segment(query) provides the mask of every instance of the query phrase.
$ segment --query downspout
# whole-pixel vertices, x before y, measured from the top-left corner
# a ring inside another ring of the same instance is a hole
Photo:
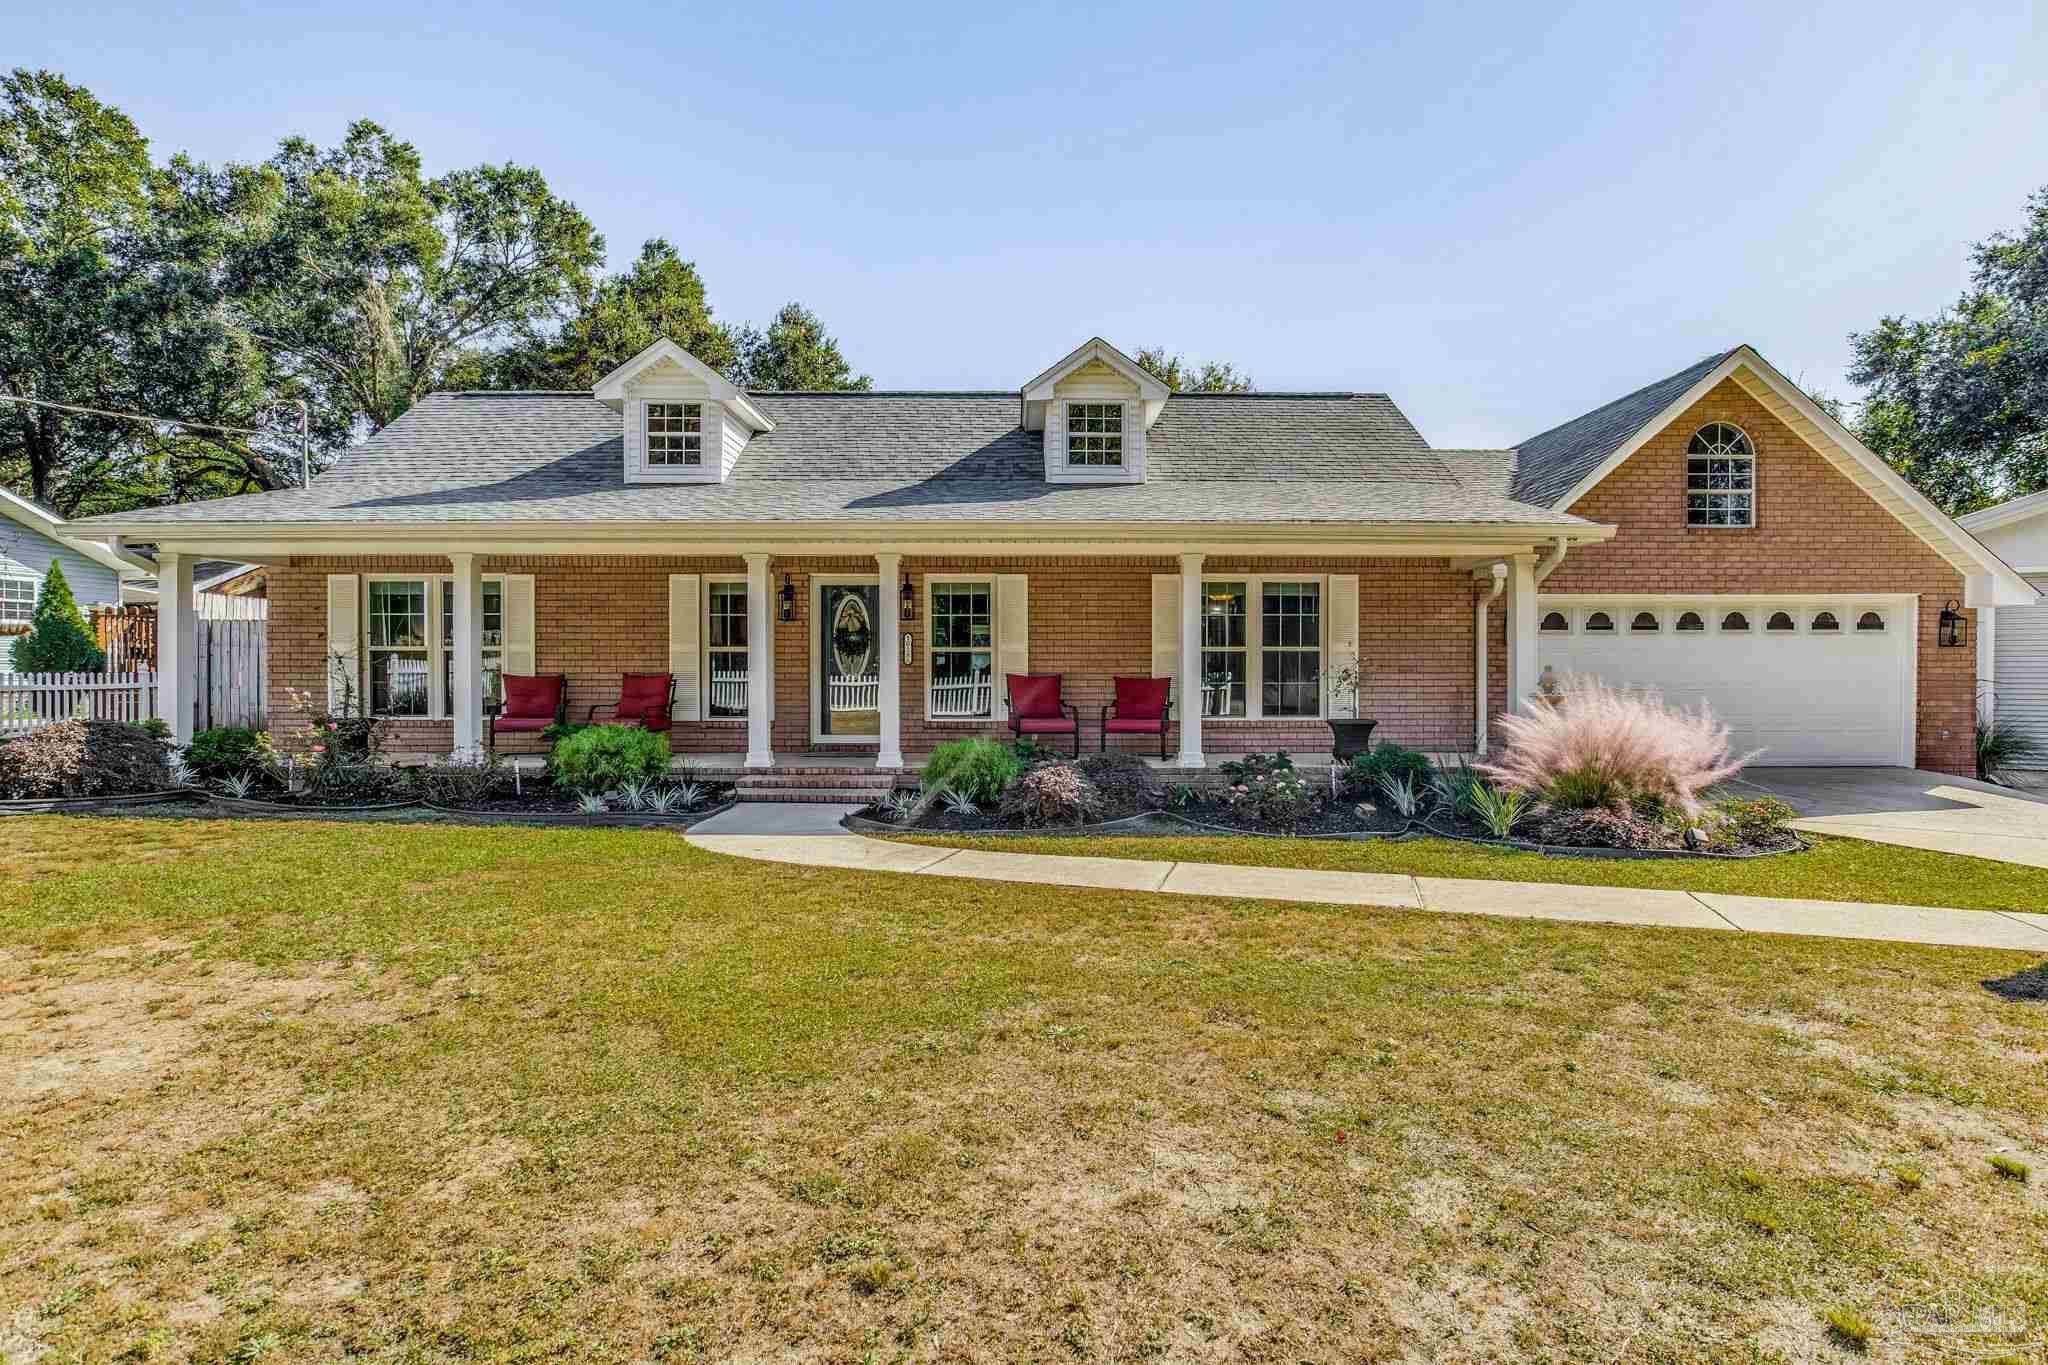
[[[1539,586],[1560,566],[1568,553],[1569,543],[1565,537],[1560,536],[1555,539],[1554,548],[1534,569],[1534,581]]]
[[[1476,685],[1475,724],[1475,753],[1483,755],[1487,752],[1490,711],[1489,644],[1489,606],[1504,594],[1507,581],[1507,565],[1496,561],[1484,574],[1475,572],[1475,580],[1483,582],[1490,573],[1491,590],[1477,600],[1475,607],[1475,631],[1476,649],[1475,672]]]

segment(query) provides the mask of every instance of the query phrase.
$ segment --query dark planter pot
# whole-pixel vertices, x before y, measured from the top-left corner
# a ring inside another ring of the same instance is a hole
[[[1374,719],[1339,720],[1333,719],[1327,721],[1333,735],[1333,753],[1338,760],[1346,760],[1369,751],[1372,733],[1377,723]]]

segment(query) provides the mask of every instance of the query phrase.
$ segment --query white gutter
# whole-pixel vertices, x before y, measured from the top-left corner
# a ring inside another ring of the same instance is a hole
[[[1505,592],[1508,575],[1507,565],[1503,562],[1495,562],[1486,571],[1474,574],[1475,582],[1491,581],[1491,590],[1475,603],[1475,629],[1476,653],[1475,752],[1482,755],[1487,751],[1490,713],[1489,648],[1489,606]],[[1556,557],[1561,560],[1562,550]]]
[[[1566,536],[1557,536],[1553,551],[1534,569],[1534,581],[1539,586],[1560,566],[1567,555],[1570,543]]]

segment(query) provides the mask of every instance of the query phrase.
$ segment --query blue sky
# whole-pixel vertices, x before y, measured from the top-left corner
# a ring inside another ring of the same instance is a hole
[[[1693,6],[1283,5],[990,10],[975,5],[668,7],[612,3],[100,6],[83,0],[9,15],[7,62],[54,67],[135,116],[159,154],[257,160],[289,132],[330,144],[353,117],[373,117],[415,143],[433,171],[489,159],[531,163],[599,225],[617,265],[659,233],[699,264],[720,317],[759,320],[790,298],[816,308],[879,387],[1015,387],[1090,334],[1237,362],[1265,388],[1386,390],[1437,445],[1500,444],[1528,435],[1740,340],[1811,386],[1846,397],[1847,334],[1890,312],[1931,312],[1964,283],[1967,242],[2017,223],[2025,195],[2048,179],[2048,23],[2041,5],[1838,4]]]

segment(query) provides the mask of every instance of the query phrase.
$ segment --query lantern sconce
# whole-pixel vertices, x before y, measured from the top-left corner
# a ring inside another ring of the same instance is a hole
[[[911,582],[906,578],[901,583],[899,596],[900,602],[900,619],[904,622],[912,622],[916,620],[915,595]]]
[[[1968,619],[1959,609],[1957,599],[1949,599],[1941,611],[1938,622],[1938,646],[1953,648],[1963,646],[1968,641]]]
[[[779,593],[780,609],[780,620],[786,623],[796,620],[796,595],[791,576],[786,573]]]

